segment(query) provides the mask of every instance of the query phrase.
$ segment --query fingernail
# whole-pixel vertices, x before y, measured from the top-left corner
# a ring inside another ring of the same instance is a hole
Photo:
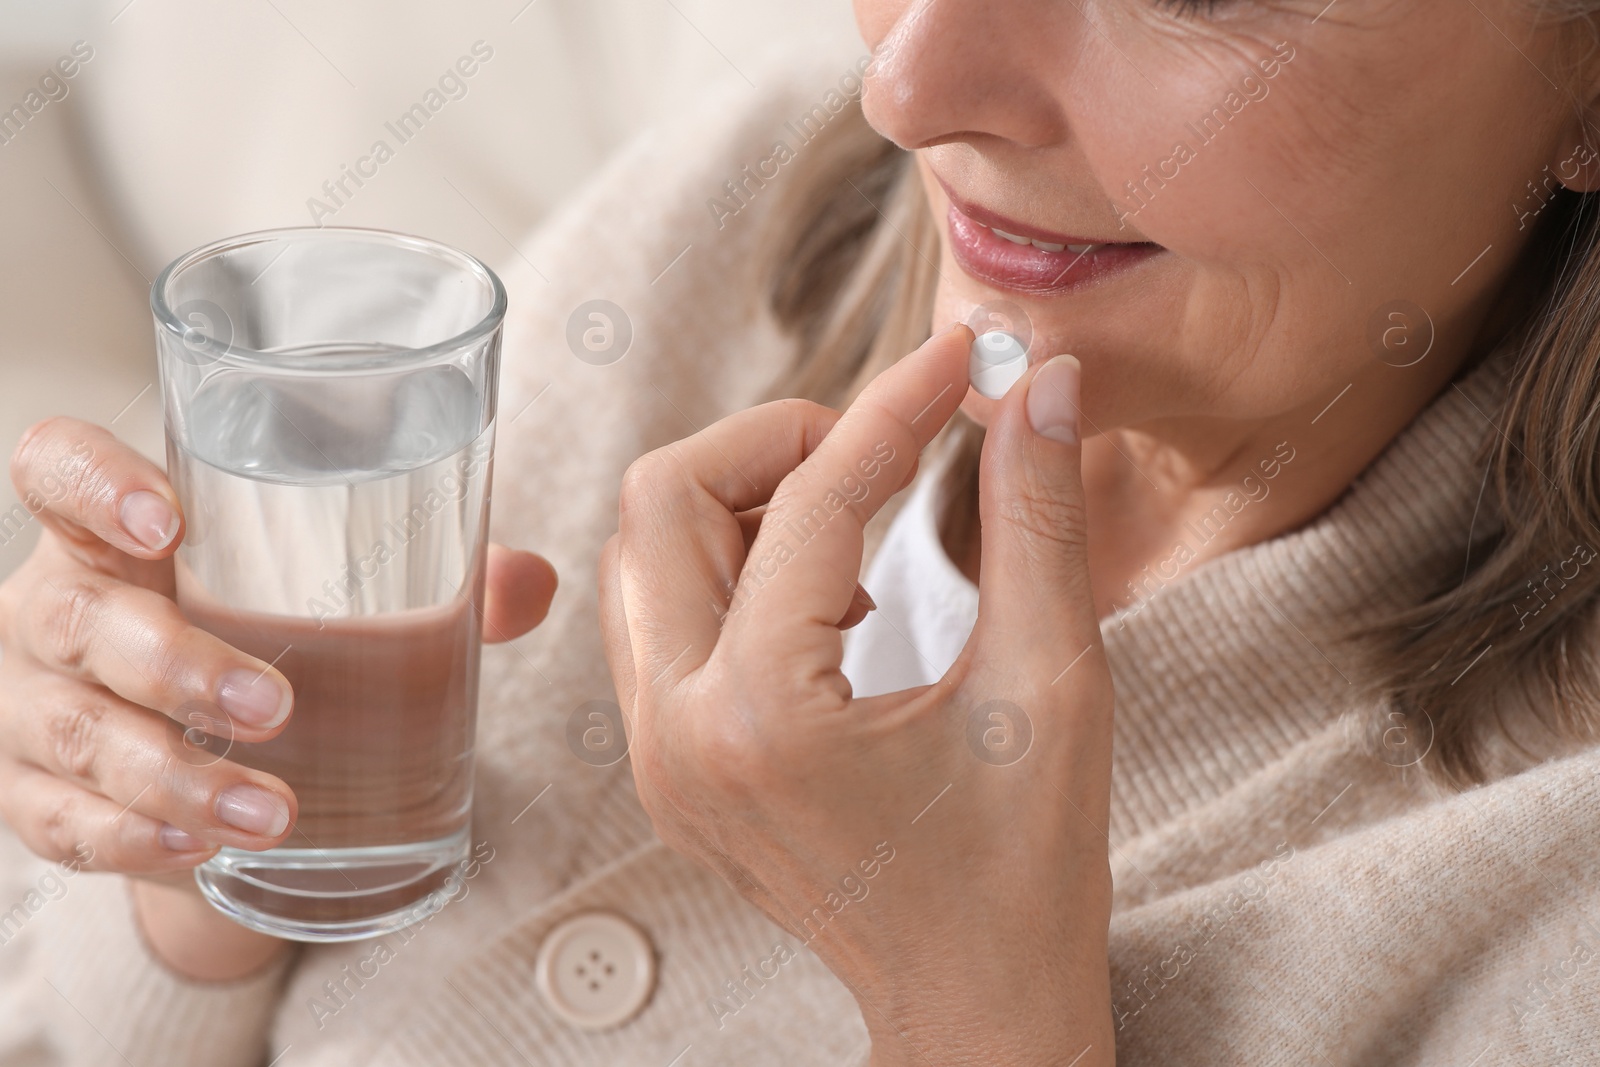
[[[218,704],[228,715],[239,723],[260,728],[271,728],[284,721],[291,711],[293,698],[291,693],[265,674],[237,668],[224,674],[218,684]]]
[[[150,490],[137,490],[124,497],[120,505],[119,514],[121,525],[127,533],[148,549],[157,550],[164,549],[178,532],[179,517],[165,498]]]
[[[206,850],[211,847],[205,842],[170,824],[164,824],[158,834],[159,840],[163,847],[176,852],[182,852]]]
[[[854,598],[864,604],[868,611],[877,610],[877,605],[866,589],[858,584]]]
[[[1071,355],[1062,354],[1054,357],[1041,366],[1030,383],[1027,398],[1026,409],[1029,422],[1035,432],[1046,438],[1070,445],[1079,442],[1079,411],[1078,406],[1080,371],[1079,362]]]
[[[289,818],[288,806],[273,793],[252,784],[240,784],[229,788],[218,795],[215,805],[216,816],[223,822],[242,831],[269,837],[277,836],[287,827]]]

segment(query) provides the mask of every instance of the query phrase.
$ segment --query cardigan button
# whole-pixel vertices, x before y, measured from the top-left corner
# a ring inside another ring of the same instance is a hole
[[[550,1010],[570,1025],[587,1030],[602,1030],[621,1025],[636,1015],[650,998],[656,983],[656,950],[645,933],[632,922],[610,912],[592,911],[571,916],[553,927],[543,940],[535,962],[535,985]]]

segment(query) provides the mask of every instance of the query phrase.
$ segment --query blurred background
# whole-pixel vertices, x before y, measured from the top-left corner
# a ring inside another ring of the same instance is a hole
[[[105,425],[152,457],[164,456],[147,288],[162,266],[191,247],[249,230],[315,223],[380,227],[421,234],[465,248],[502,273],[513,301],[533,270],[516,251],[532,228],[628,139],[697,102],[724,96],[733,107],[795,52],[852,59],[863,53],[848,0],[449,0],[236,0],[0,0],[0,322],[0,452],[8,457],[23,429],[48,414],[69,414]],[[37,537],[37,525],[18,504],[8,477],[0,491],[0,577],[22,561]],[[396,125],[419,103],[427,121]]]

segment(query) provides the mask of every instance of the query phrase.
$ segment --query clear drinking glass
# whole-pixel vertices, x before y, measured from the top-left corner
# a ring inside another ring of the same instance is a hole
[[[210,704],[185,708],[184,756],[192,762],[228,758],[279,776],[293,788],[300,804],[296,824],[283,846],[261,853],[225,848],[195,874],[211,903],[246,926],[296,940],[333,941],[373,936],[423,918],[450,896],[446,885],[468,854],[483,583],[504,288],[493,272],[473,257],[431,241],[380,231],[329,227],[276,230],[230,238],[195,250],[169,265],[152,286],[171,479],[186,513],[186,534],[176,556],[178,604],[190,621],[281,670],[296,690],[292,719],[278,738],[252,745],[230,739],[226,716]]]

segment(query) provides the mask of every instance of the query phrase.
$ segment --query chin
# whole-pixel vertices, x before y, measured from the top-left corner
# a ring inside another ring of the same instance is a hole
[[[992,290],[973,282],[969,291],[953,291],[953,287],[942,284],[936,298],[931,330],[937,331],[956,321],[968,322],[980,306],[1002,302],[1019,303],[1015,295]],[[986,429],[998,413],[1002,400],[988,398],[969,386],[960,408],[963,414]],[[1029,366],[1043,362],[1062,349],[1051,349],[1056,342],[1047,335],[1034,336],[1029,349]],[[943,270],[960,272],[946,254]]]

